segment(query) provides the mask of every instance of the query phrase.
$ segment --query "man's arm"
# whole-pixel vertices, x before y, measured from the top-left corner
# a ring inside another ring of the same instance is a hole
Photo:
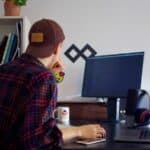
[[[72,141],[76,139],[81,139],[96,140],[102,138],[104,138],[106,135],[105,129],[101,126],[98,124],[89,124],[89,125],[73,126],[72,127],[60,128],[60,131],[61,129],[63,135],[63,139],[65,143],[68,142]]]
[[[24,149],[42,149],[59,148],[62,146],[62,135],[60,131],[56,126],[56,121],[52,117],[52,113],[55,107],[55,103],[57,92],[57,88],[54,82],[54,85],[52,79],[49,78],[47,74],[42,73],[42,75],[37,77],[33,79],[32,84],[30,81],[29,89],[32,97],[28,97],[29,101],[25,111],[25,116],[23,125],[20,130],[22,137],[20,137],[21,142]]]

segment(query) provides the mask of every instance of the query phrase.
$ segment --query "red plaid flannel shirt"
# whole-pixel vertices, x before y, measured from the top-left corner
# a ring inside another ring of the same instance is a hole
[[[23,54],[21,57],[7,64],[0,66],[0,149],[11,150],[15,149],[24,150],[45,150],[50,149],[57,150],[62,148],[62,135],[59,129],[57,128],[55,119],[53,119],[52,113],[56,106],[57,88],[55,79],[52,73],[47,69],[35,58],[27,54]]]

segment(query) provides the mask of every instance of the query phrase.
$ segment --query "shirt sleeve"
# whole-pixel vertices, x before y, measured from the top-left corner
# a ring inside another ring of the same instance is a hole
[[[29,87],[31,91],[31,97],[28,104],[26,108],[25,115],[24,123],[21,129],[20,130],[22,137],[20,137],[23,149],[34,149],[38,150],[40,149],[44,150],[51,149],[58,149],[58,150],[62,148],[62,134],[56,125],[56,122],[52,114],[54,110],[56,105],[57,89],[56,83],[54,82],[53,78],[43,74],[33,79],[30,83]]]

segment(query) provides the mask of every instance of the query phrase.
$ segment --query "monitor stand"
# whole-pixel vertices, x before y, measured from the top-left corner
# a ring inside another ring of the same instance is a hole
[[[118,122],[119,121],[119,117],[120,105],[120,98],[108,98],[107,105],[107,109],[108,113],[107,111],[108,118],[108,121],[113,122]]]

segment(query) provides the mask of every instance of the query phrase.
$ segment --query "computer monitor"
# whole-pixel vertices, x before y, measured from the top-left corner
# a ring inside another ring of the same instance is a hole
[[[142,73],[144,54],[144,52],[131,52],[129,53],[118,54],[108,55],[96,56],[87,58],[85,66],[85,67],[82,90],[82,97],[94,97],[101,98],[105,97],[110,98],[126,98],[128,93],[128,89],[140,89],[141,85]]]
[[[107,110],[108,120],[111,121],[115,122],[119,120],[119,108],[120,102],[118,102],[118,98],[126,99],[128,94],[128,90],[131,89],[140,89],[141,87],[142,71],[143,66],[144,52],[129,52],[131,53],[116,54],[110,55],[96,56],[88,58],[87,59],[86,61],[84,74],[82,90],[82,97],[90,97],[103,98],[107,98]]]

